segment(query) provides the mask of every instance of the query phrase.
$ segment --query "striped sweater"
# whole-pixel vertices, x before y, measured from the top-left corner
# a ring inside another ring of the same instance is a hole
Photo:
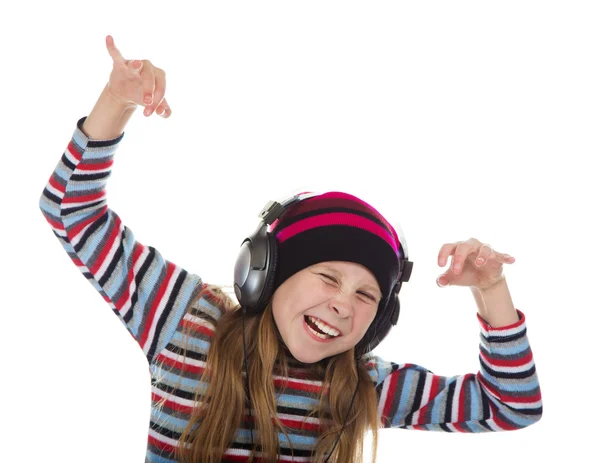
[[[92,140],[82,130],[84,117],[78,121],[73,135],[40,196],[39,207],[70,258],[109,305],[145,353],[151,374],[151,405],[146,462],[160,463],[175,462],[173,451],[193,409],[193,402],[217,320],[224,313],[215,296],[209,292],[189,308],[189,303],[205,284],[200,277],[167,260],[154,248],[136,241],[133,233],[106,204],[106,184],[111,172],[114,154],[124,135],[108,140]],[[520,320],[511,326],[493,328],[477,314],[480,327],[479,357],[481,369],[476,373],[452,376],[440,376],[419,365],[394,363],[369,353],[362,357],[377,393],[381,427],[470,433],[521,429],[539,420],[542,413],[542,400],[534,362],[526,333],[525,315],[517,309]],[[310,408],[317,403],[322,383],[303,378],[303,364],[290,357],[290,377],[286,385],[281,377],[274,375],[278,416],[288,429],[292,444],[280,433],[281,461],[309,462],[320,428],[318,418],[313,417],[302,423]],[[222,462],[244,462],[249,455],[251,439],[249,429],[238,429]],[[183,331],[184,326],[192,327],[191,349],[182,363]]]

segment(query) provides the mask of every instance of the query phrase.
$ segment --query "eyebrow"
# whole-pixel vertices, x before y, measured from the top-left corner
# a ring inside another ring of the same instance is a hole
[[[323,265],[322,267],[334,273],[338,276],[342,276],[342,273],[338,270],[334,268],[327,265]],[[370,284],[367,283],[363,285],[365,286],[372,289],[373,290],[382,297],[381,293],[377,288]]]

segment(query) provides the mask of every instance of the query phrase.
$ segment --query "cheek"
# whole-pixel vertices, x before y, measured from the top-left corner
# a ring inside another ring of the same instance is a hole
[[[376,314],[376,310],[372,310],[357,314],[355,318],[356,327],[355,329],[359,331],[364,335],[374,320]]]

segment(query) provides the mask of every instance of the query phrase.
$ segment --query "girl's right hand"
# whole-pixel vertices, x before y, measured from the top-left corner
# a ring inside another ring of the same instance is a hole
[[[166,76],[164,70],[154,66],[149,60],[125,60],[115,46],[112,36],[108,35],[106,39],[106,45],[109,53],[113,59],[113,67],[107,87],[110,94],[119,101],[128,106],[135,106],[140,105],[145,106],[144,115],[149,116],[156,110],[157,114],[165,118],[170,116],[171,110],[164,97],[166,89]]]

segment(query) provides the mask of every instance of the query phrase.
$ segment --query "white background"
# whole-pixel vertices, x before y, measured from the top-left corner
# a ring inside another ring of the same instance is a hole
[[[109,33],[126,59],[148,59],[165,71],[172,118],[144,117],[139,108],[127,125],[108,186],[108,202],[142,243],[157,247],[163,256],[211,283],[231,284],[238,245],[258,224],[257,214],[269,199],[281,199],[302,190],[351,192],[370,203],[403,229],[414,268],[410,282],[402,286],[400,323],[374,352],[392,361],[418,363],[441,375],[478,372],[478,327],[475,302],[468,288],[437,288],[437,256],[442,244],[475,238],[517,258],[504,269],[515,306],[524,312],[545,404],[543,420],[521,431],[464,435],[392,429],[380,432],[378,462],[419,461],[590,461],[597,452],[598,382],[598,238],[599,76],[600,12],[597,2],[570,1],[334,2],[188,2],[185,7],[164,2],[105,2],[15,2],[1,15],[3,164],[1,185],[3,236],[1,347],[5,355],[1,382],[3,461],[140,462],[145,457],[150,403],[150,376],[144,355],[113,312],[72,263],[38,209],[39,196],[74,132],[77,120],[91,111],[113,68],[104,40]]]

